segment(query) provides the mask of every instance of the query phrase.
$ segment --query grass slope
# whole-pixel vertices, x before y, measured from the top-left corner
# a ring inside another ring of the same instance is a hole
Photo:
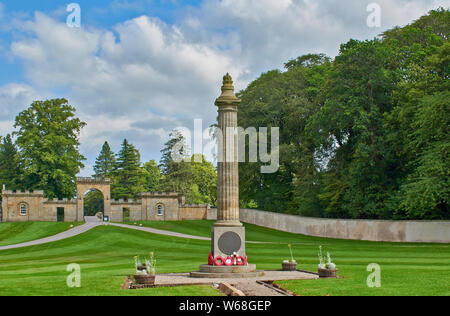
[[[12,222],[7,222],[5,223],[0,223],[0,246],[4,246],[16,244],[35,240],[55,235],[64,231],[70,229],[70,225],[78,226],[81,223],[73,223],[51,222],[26,222],[22,223]]]
[[[288,243],[292,244],[295,259],[299,262],[299,269],[311,271],[317,271],[318,257],[318,246],[323,245],[325,254],[328,250],[338,267],[342,279],[315,280],[309,281],[290,281],[278,282],[281,286],[301,295],[450,295],[450,244],[440,244],[394,243],[330,239],[293,234],[274,230],[245,223],[246,229],[246,238],[250,241],[260,241],[280,243],[285,245],[267,245],[247,244],[247,250],[251,263],[257,263],[258,269],[279,269],[282,259],[289,259]],[[144,226],[194,235],[209,237],[214,221],[186,221],[182,222],[137,222]],[[371,272],[367,272],[367,266],[372,263],[378,263],[381,267],[381,288],[367,288],[366,280]]]
[[[210,249],[210,242],[156,235],[112,226],[101,226],[79,236],[49,244],[5,251],[0,251],[0,295],[199,295],[204,296],[221,294],[209,287],[164,288],[129,291],[120,290],[124,277],[134,272],[133,256],[138,255],[144,256],[150,251],[154,251],[158,261],[157,273],[186,272],[197,270],[199,265],[205,263]],[[283,281],[278,284],[301,295],[450,295],[450,266],[450,249],[448,244],[404,244],[338,240],[304,236],[281,232],[246,224],[248,240],[275,242],[270,244],[247,244],[247,252],[250,262],[257,264],[258,269],[279,269],[281,261],[289,257],[288,243],[292,244],[293,251],[301,269],[313,271],[317,269],[317,246],[322,245],[325,251],[330,251],[343,279],[338,279],[303,281]],[[194,222],[144,223],[148,226],[190,234],[208,236],[212,222]],[[71,263],[81,264],[82,273],[81,288],[67,288],[66,279],[70,273],[66,271],[66,266]],[[369,274],[365,269],[369,263],[377,263],[381,265],[381,288],[370,289],[366,285],[366,280]]]

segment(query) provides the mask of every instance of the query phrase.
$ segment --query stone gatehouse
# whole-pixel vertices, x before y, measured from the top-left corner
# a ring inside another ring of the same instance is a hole
[[[159,221],[198,220],[207,219],[208,215],[209,205],[185,205],[184,196],[175,192],[167,193],[140,193],[137,200],[111,200],[110,179],[77,178],[76,184],[77,188],[77,195],[75,199],[68,200],[48,199],[44,198],[44,191],[11,191],[3,186],[1,197],[0,222],[52,221],[79,222],[84,221],[84,197],[87,192],[96,190],[102,193],[104,206],[104,215],[109,217],[112,222],[124,222],[124,214],[131,221],[142,221],[146,220]]]

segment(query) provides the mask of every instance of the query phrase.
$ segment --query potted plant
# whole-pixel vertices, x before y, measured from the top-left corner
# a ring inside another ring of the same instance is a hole
[[[325,264],[322,254],[322,246],[319,246],[319,258],[318,273],[320,278],[336,278],[338,269],[337,269],[335,264],[332,262],[330,253],[328,251],[327,254],[327,261]]]
[[[135,261],[135,265],[136,271],[134,277],[135,280],[137,284],[144,285],[152,285],[155,283],[156,271],[156,260],[154,257],[154,253],[152,252],[151,251],[149,259],[145,259],[145,263],[140,262],[139,256],[134,257]]]
[[[291,259],[289,260],[284,260],[282,263],[282,270],[285,271],[296,271],[297,269],[297,263],[295,259],[293,257],[291,246],[291,244],[288,244],[288,247],[290,251],[291,257]]]

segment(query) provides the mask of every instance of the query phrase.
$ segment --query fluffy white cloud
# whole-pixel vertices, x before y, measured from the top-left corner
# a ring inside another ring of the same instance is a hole
[[[372,1],[350,0],[329,0],[325,1],[303,0],[211,0],[204,2],[202,8],[189,16],[183,21],[184,31],[195,41],[210,42],[229,51],[234,60],[240,60],[244,65],[247,75],[245,79],[252,79],[259,73],[275,67],[280,67],[289,59],[304,54],[314,52],[323,52],[333,57],[337,54],[341,43],[347,42],[350,38],[361,39],[373,38],[385,30],[397,25],[404,25],[421,16],[431,9],[441,6],[448,7],[450,0],[380,0]],[[367,18],[369,14],[366,7],[371,3],[378,3],[381,8],[381,28],[371,28],[367,26]]]
[[[10,83],[2,86],[0,86],[0,120],[5,121],[7,120],[12,121],[17,114],[21,111],[25,109],[28,105],[34,101],[39,99],[40,97],[34,88],[29,85],[23,84]]]

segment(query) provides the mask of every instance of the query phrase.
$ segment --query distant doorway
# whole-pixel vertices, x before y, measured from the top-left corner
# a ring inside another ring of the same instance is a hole
[[[128,208],[123,208],[123,222],[129,222],[130,220],[130,209]]]
[[[96,189],[91,189],[86,192],[84,196],[84,203],[83,207],[84,211],[84,216],[95,216],[99,213],[104,214],[104,197],[102,192]]]
[[[58,207],[57,210],[57,222],[64,222],[65,216],[65,211],[63,207]]]

